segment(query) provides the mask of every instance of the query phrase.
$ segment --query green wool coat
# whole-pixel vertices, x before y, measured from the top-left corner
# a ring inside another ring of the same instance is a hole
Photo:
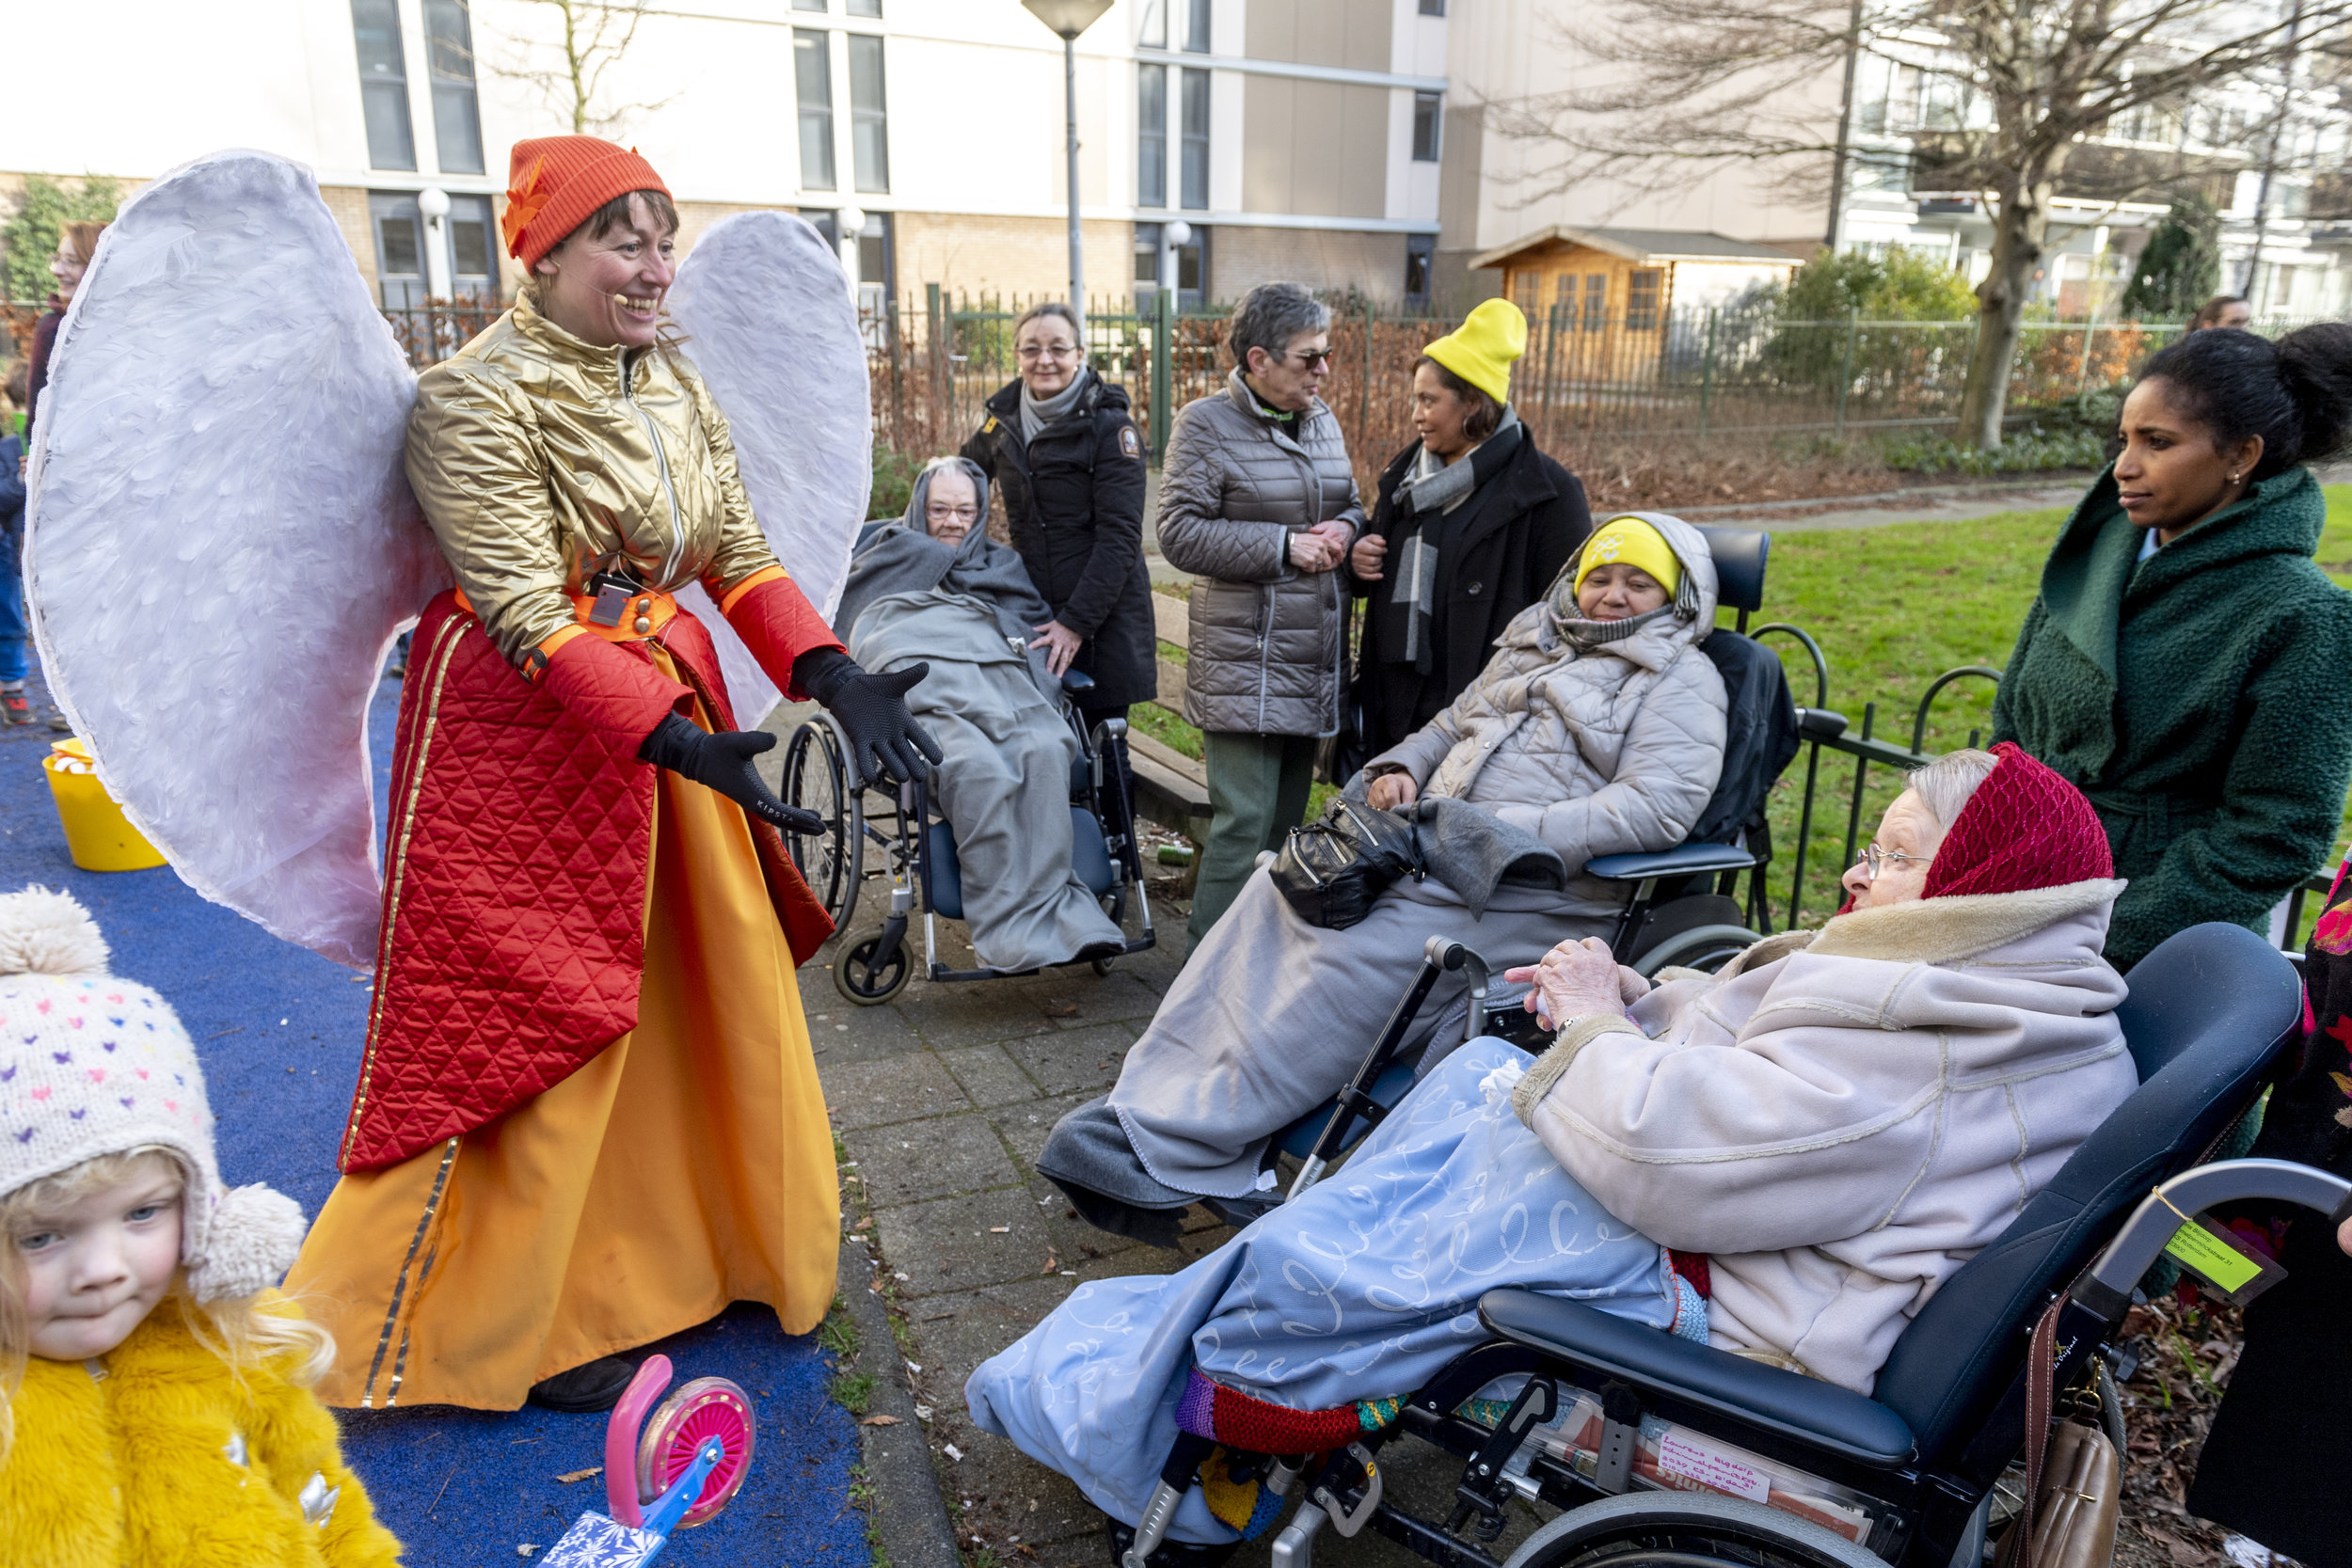
[[[2060,533],[1995,698],[1994,729],[2081,787],[2100,813],[2126,891],[2117,904],[2106,949],[2110,963],[2127,969],[2165,938],[2192,925],[2218,920],[2264,930],[2269,911],[2322,864],[2337,832],[2352,769],[2352,594],[2332,584],[2312,561],[2325,520],[2325,498],[2306,468],[2273,476],[2141,563],[2137,558],[2146,534],[2121,509],[2111,469],[2095,482]]]

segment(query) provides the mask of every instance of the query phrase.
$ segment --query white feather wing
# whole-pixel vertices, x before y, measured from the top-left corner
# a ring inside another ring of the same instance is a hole
[[[416,384],[308,169],[271,154],[230,150],[181,166],[138,193],[110,228],[59,333],[32,463],[25,585],[44,669],[61,707],[91,745],[107,786],[190,886],[279,935],[356,968],[374,962],[380,898],[365,719],[386,646],[448,578],[402,471],[402,445]]]
[[[726,419],[754,512],[787,571],[828,620],[838,603],[855,534],[864,520],[871,483],[871,419],[866,353],[843,269],[830,245],[803,218],[765,210],[730,215],[706,231],[691,248],[668,298],[671,312],[687,336],[687,351]],[[777,700],[777,691],[697,585],[678,595],[711,629],[739,723],[757,725]]]

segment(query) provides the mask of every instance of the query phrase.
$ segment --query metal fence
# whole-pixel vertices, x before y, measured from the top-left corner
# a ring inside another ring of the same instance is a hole
[[[1747,309],[1601,314],[1562,307],[1534,321],[1514,377],[1513,404],[1540,443],[1565,455],[1596,439],[1673,443],[1946,429],[1956,423],[1978,323],[1790,320],[1770,305]],[[948,295],[936,287],[865,313],[879,441],[912,456],[950,450],[982,420],[980,404],[1012,378],[1011,327],[1031,300]],[[1229,370],[1223,312],[1139,311],[1123,299],[1092,305],[1084,328],[1090,361],[1104,377],[1124,384],[1156,459],[1174,408],[1217,388]],[[1428,342],[1460,325],[1460,318],[1392,314],[1363,304],[1334,311],[1332,376],[1324,389],[1360,467],[1375,467],[1409,436],[1410,367]],[[2025,325],[2008,389],[2008,418],[2013,427],[2049,419],[2074,395],[2125,384],[2144,358],[2182,335],[2180,324],[2055,320]],[[2301,324],[2285,319],[2258,325],[2271,334]]]

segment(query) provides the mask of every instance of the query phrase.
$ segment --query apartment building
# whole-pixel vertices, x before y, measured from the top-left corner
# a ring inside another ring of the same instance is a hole
[[[839,239],[869,301],[937,285],[956,294],[1058,294],[1067,279],[1063,58],[1060,41],[1014,0],[247,0],[235,19],[166,0],[86,0],[54,20],[69,35],[21,80],[0,132],[0,198],[27,173],[139,182],[219,147],[256,146],[311,165],[370,285],[385,301],[510,292],[516,280],[497,239],[508,148],[516,138],[572,130],[576,109],[599,132],[636,146],[663,172],[679,202],[686,244],[719,216],[754,207],[796,210]],[[1187,301],[1230,299],[1255,282],[1280,276],[1399,306],[1426,299],[1438,233],[1445,124],[1448,0],[1117,0],[1077,43],[1078,177],[1088,293],[1111,300],[1177,287]],[[586,103],[576,103],[575,74],[594,82]]]

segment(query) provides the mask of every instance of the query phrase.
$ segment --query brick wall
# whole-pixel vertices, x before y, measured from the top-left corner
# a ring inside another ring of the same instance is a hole
[[[926,285],[937,283],[949,294],[1060,297],[1067,292],[1067,228],[1065,219],[900,212],[897,217],[897,276],[899,294],[920,296]],[[1121,220],[1088,220],[1082,226],[1087,292],[1095,298],[1124,298],[1131,293],[1134,269],[1134,226]]]
[[[1220,303],[1235,300],[1256,284],[1275,280],[1295,281],[1315,289],[1356,288],[1383,305],[1401,306],[1405,277],[1406,236],[1397,233],[1264,228],[1219,225],[1213,230],[1210,244],[1211,297]]]

